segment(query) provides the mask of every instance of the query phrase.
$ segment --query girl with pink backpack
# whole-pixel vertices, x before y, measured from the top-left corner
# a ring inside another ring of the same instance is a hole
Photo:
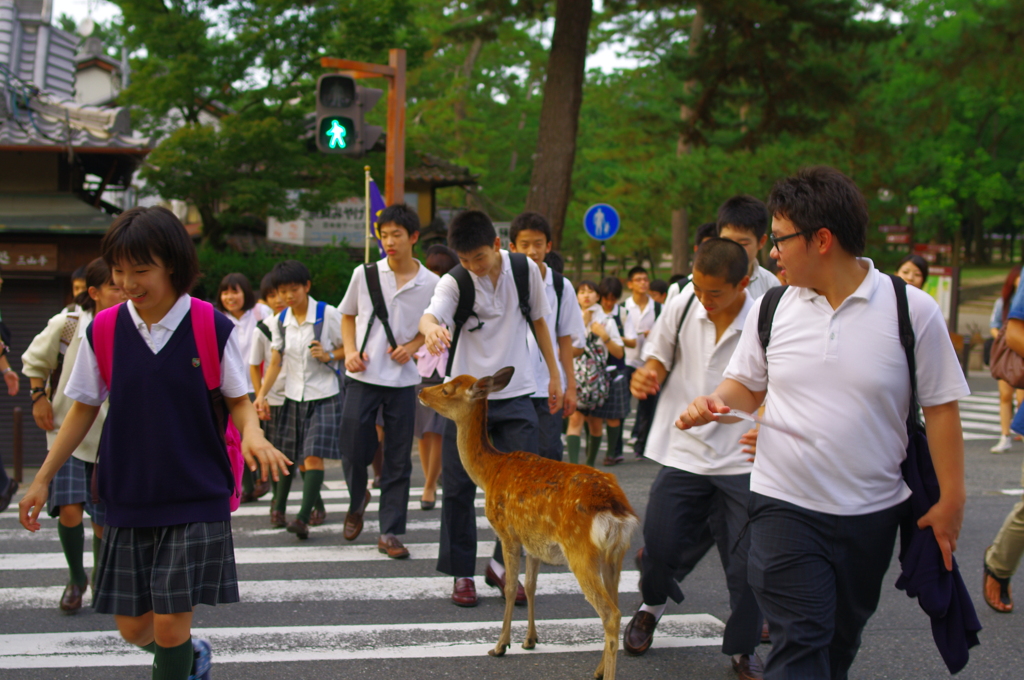
[[[49,481],[82,440],[108,396],[110,407],[101,438],[97,466],[97,496],[106,504],[106,524],[97,567],[93,605],[97,612],[113,614],[123,639],[154,653],[153,680],[180,680],[209,678],[210,644],[191,638],[192,611],[197,604],[214,605],[239,601],[230,522],[230,510],[238,505],[239,451],[251,471],[259,468],[263,479],[287,473],[288,460],[265,440],[247,391],[247,364],[241,357],[233,323],[188,293],[199,273],[195,247],[180,221],[169,211],[158,207],[130,209],[117,218],[101,242],[101,254],[129,301],[100,313],[88,328],[65,392],[74,402],[44,463],[20,504],[20,522],[31,531],[39,530],[38,516],[45,503]]]

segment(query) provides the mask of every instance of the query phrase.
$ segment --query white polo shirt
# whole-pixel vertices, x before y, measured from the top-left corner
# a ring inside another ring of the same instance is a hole
[[[377,263],[382,295],[388,311],[388,322],[397,343],[401,345],[410,342],[418,333],[418,322],[429,304],[439,277],[417,261],[419,269],[415,276],[398,289],[395,274],[390,268],[386,257]],[[379,319],[374,317],[365,351],[369,357],[364,372],[345,371],[347,376],[359,381],[380,386],[400,388],[419,384],[420,378],[415,362],[410,361],[403,365],[392,360],[388,354],[389,345],[383,324]],[[366,281],[366,268],[360,265],[354,271],[348,288],[339,308],[340,314],[355,316],[357,350],[362,347],[373,308],[373,304]]]
[[[263,367],[264,375],[272,360],[271,341],[257,326],[253,331],[249,362],[250,366]],[[286,382],[286,370],[282,364],[278,377],[274,385],[266,395],[267,405],[276,406],[283,405],[285,397],[284,390]],[[278,323],[272,314],[263,320],[264,325],[270,330],[270,325]]]
[[[753,273],[746,289],[747,295],[755,299],[760,297],[771,288],[781,285],[777,277],[768,270],[762,267],[758,264]],[[671,299],[683,292],[689,294],[693,291],[692,276],[685,280],[678,281],[670,286],[666,298],[666,306]],[[685,282],[685,286],[679,286]]]
[[[635,348],[625,348],[625,357],[627,365],[636,368],[642,367],[644,362],[642,353],[647,334],[653,328],[655,321],[655,304],[653,299],[649,297],[643,311],[636,302],[631,294],[626,300],[624,304],[626,315],[637,337],[637,343]]]
[[[677,429],[674,424],[680,413],[697,397],[710,393],[722,382],[725,370],[739,342],[747,316],[756,316],[756,306],[751,296],[747,294],[742,308],[734,320],[717,341],[715,325],[698,299],[692,302],[677,339],[676,332],[683,312],[693,293],[675,296],[663,309],[662,313],[644,348],[642,359],[655,358],[671,371],[662,389],[650,430],[645,456],[664,465],[700,475],[737,475],[750,473],[752,466],[738,441],[751,426],[745,422],[729,424],[714,422],[684,431]]]
[[[502,390],[489,394],[489,399],[509,399],[514,397],[531,395],[538,391],[534,371],[529,369],[533,359],[526,339],[532,332],[519,308],[518,294],[513,277],[508,252],[501,249],[502,267],[496,285],[492,285],[490,277],[479,277],[470,272],[475,291],[473,310],[477,317],[471,316],[462,329],[456,350],[451,375],[445,379],[466,374],[479,378],[493,375],[503,367],[512,366],[516,369],[508,386]],[[454,328],[454,316],[459,298],[458,283],[449,273],[438,281],[429,306],[425,312],[450,328]],[[537,264],[527,258],[528,265],[531,315],[534,320],[545,317],[549,310],[543,283]]]
[[[317,301],[309,295],[306,317],[301,326],[297,323],[291,308],[286,310],[284,324],[285,337],[281,337],[281,325],[276,316],[268,324],[272,333],[271,347],[279,351],[284,347],[282,362],[284,368],[285,398],[295,401],[311,401],[327,398],[338,394],[340,390],[336,373],[331,366],[313,357],[308,346],[316,339],[314,331]],[[330,352],[342,346],[340,327],[340,314],[336,308],[328,304],[325,309],[320,341],[324,350]]]
[[[869,259],[858,260],[868,273],[856,291],[833,310],[826,298],[807,288],[787,289],[777,309],[766,357],[757,335],[757,312],[748,315],[740,343],[724,375],[755,391],[767,389],[765,418],[804,434],[813,446],[767,427],[761,427],[750,490],[815,511],[837,515],[861,515],[892,507],[911,496],[899,470],[907,445],[906,419],[910,400],[910,379],[904,350],[900,343],[895,293],[890,279],[876,270]],[[915,351],[920,405],[927,407],[955,401],[970,394],[938,304],[927,294],[908,285],[907,292],[911,319],[916,338]]]
[[[562,389],[566,388],[566,377],[563,365],[559,359],[558,337],[570,336],[574,347],[582,348],[585,344],[586,336],[582,314],[574,289],[568,278],[563,277],[563,288],[560,314],[558,314],[558,298],[555,288],[552,268],[547,266],[544,279],[544,288],[549,306],[549,313],[544,317],[547,324],[561,379]],[[536,398],[548,398],[547,390],[549,379],[549,373],[538,344],[531,331],[526,337],[534,362],[537,391],[532,395]]]

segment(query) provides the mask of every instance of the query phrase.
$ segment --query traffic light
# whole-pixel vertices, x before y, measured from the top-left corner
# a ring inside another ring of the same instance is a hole
[[[340,154],[358,157],[363,155],[372,148],[381,135],[382,127],[365,124],[364,116],[377,102],[383,94],[382,90],[360,87],[351,76],[327,73],[318,79],[316,98],[316,145],[321,152]]]

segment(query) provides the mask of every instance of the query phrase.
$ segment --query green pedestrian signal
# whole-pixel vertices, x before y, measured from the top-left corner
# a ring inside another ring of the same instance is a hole
[[[322,152],[358,157],[370,150],[381,136],[382,128],[365,123],[364,116],[381,97],[383,91],[359,86],[351,76],[339,74],[325,74],[318,79],[316,102],[316,146]]]
[[[353,120],[343,117],[327,117],[320,120],[319,125],[318,146],[327,151],[334,151],[339,152],[349,149],[355,141],[355,133]]]

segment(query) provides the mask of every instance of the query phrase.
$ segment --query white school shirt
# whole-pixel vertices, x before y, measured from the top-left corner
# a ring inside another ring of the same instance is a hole
[[[857,261],[869,271],[858,289],[834,310],[825,298],[809,288],[791,288],[784,293],[776,312],[766,358],[757,333],[758,312],[748,315],[740,342],[724,375],[754,391],[767,390],[765,418],[802,434],[814,444],[808,444],[768,427],[761,427],[750,490],[815,511],[835,515],[862,515],[891,507],[911,496],[899,470],[907,445],[906,421],[910,399],[910,380],[904,348],[900,344],[895,294],[891,280],[873,267],[872,261],[862,258]],[[955,401],[970,393],[938,304],[928,294],[908,285],[907,294],[914,337],[920,405],[927,407]]]
[[[236,335],[242,357],[246,359],[250,356],[253,338],[253,333],[256,327],[256,323],[264,317],[262,308],[265,305],[256,305],[258,306],[244,312],[241,318],[235,318],[231,313],[224,313],[235,325],[237,331]],[[249,393],[253,392],[253,387],[251,381],[251,377],[246,370],[246,378]]]
[[[761,296],[771,288],[781,285],[781,283],[775,275],[769,270],[757,264],[751,276],[750,281],[746,290],[748,295],[756,298]],[[672,299],[688,287],[692,290],[692,276],[686,279],[675,282],[670,286],[666,295],[666,304]]]
[[[396,276],[385,257],[377,263],[382,295],[388,311],[389,325],[399,346],[409,342],[418,334],[418,323],[430,301],[439,277],[417,261],[420,270],[398,291]],[[400,388],[419,384],[420,378],[414,361],[402,365],[392,360],[388,354],[389,345],[382,321],[374,317],[365,352],[370,357],[363,372],[346,371],[347,376],[362,382],[382,386]],[[340,314],[355,316],[355,337],[357,349],[362,347],[368,323],[372,315],[373,305],[366,281],[365,267],[359,266],[354,271],[348,288],[339,308]]]
[[[664,309],[644,348],[643,360],[654,358],[661,362],[670,373],[662,389],[651,427],[645,456],[664,465],[699,475],[730,475],[749,474],[752,466],[738,441],[750,427],[746,422],[731,423],[713,422],[684,431],[676,428],[674,424],[679,415],[696,398],[711,392],[723,381],[723,374],[739,341],[745,319],[756,308],[753,298],[747,294],[740,312],[716,342],[716,326],[699,300],[693,300],[678,338],[675,333],[685,308],[693,294],[678,295]]]
[[[568,278],[563,277],[563,289],[561,303],[561,313],[558,315],[558,298],[554,284],[553,270],[548,265],[544,278],[544,288],[550,310],[544,317],[547,324],[561,380],[562,390],[565,391],[567,378],[559,354],[558,337],[570,336],[574,347],[584,347],[586,338],[586,330],[583,325],[582,313],[573,287]],[[537,391],[533,394],[534,398],[548,398],[549,373],[538,344],[531,331],[526,337],[534,362]],[[556,330],[556,316],[558,328]]]
[[[609,335],[611,340],[617,344],[623,347],[622,336],[619,331],[618,326],[612,316],[604,311],[600,304],[596,303],[584,311],[591,311],[591,315],[590,326],[586,326],[588,333],[593,323],[600,323]]]
[[[276,318],[269,324],[272,334],[271,347],[280,352],[283,346],[282,364],[285,369],[285,398],[298,402],[324,399],[338,394],[340,390],[337,375],[331,366],[313,357],[308,346],[316,340],[314,331],[317,301],[309,295],[306,316],[301,326],[297,322],[291,308],[286,309],[284,323],[285,338],[281,337],[281,325]],[[320,341],[323,349],[329,353],[341,347],[340,314],[336,308],[328,304],[325,308]]]
[[[73,370],[65,389],[65,395],[74,400],[93,406],[99,406],[109,397],[109,391],[101,376],[91,344],[84,340],[80,346]],[[138,314],[131,299],[126,302],[133,324],[154,355],[159,354],[190,310],[192,297],[186,293],[180,297],[162,319],[148,327]],[[230,332],[221,357],[221,393],[228,398],[237,398],[248,394],[246,379],[248,368],[240,353],[236,328]]]
[[[271,341],[258,327],[253,329],[249,361],[250,366],[263,367],[264,375],[272,360]],[[268,405],[275,406],[283,405],[285,397],[286,370],[282,364],[277,380],[266,396]],[[271,324],[276,324],[276,319],[272,317],[265,318],[264,323],[269,329]]]
[[[635,348],[625,348],[626,365],[636,368],[642,367],[644,362],[642,355],[643,348],[646,341],[645,335],[653,328],[655,321],[655,303],[653,298],[648,297],[647,304],[642,311],[631,295],[624,303],[626,314],[637,336],[637,344]]]
[[[527,369],[533,363],[526,337],[532,333],[519,308],[518,294],[513,277],[508,251],[501,250],[502,266],[496,285],[492,285],[490,276],[479,277],[469,271],[475,290],[473,311],[479,318],[471,316],[462,329],[453,362],[451,377],[466,374],[479,378],[493,375],[503,367],[512,366],[515,371],[508,386],[504,389],[490,394],[488,399],[506,399],[530,395],[538,391],[534,371]],[[454,328],[454,316],[459,298],[458,283],[449,273],[438,281],[429,306],[425,312],[450,328]],[[549,313],[548,304],[538,266],[527,257],[531,316],[533,320],[545,317]]]
[[[618,325],[613,318],[617,316],[622,323],[622,330],[619,334],[620,339],[616,341],[623,346],[624,351],[629,349],[625,347],[623,339],[628,340],[630,339],[639,340],[633,322],[628,313],[623,313],[623,305],[617,303],[607,315],[610,321],[618,330]],[[628,355],[624,354],[624,360]]]

